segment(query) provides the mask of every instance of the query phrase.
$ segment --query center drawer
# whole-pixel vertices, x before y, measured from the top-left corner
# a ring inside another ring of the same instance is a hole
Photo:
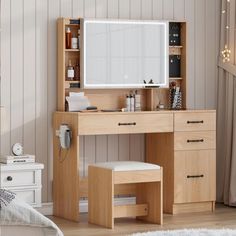
[[[194,150],[211,149],[215,149],[216,147],[216,131],[197,131],[193,132],[175,132],[174,135],[174,149],[177,150]]]
[[[114,134],[137,133],[142,133],[165,132],[173,132],[173,114],[137,114],[135,113],[129,114],[115,114],[114,115],[108,114],[102,114],[92,115],[88,114],[88,115],[84,114],[79,117],[79,127],[78,131],[79,135],[85,135]]]
[[[35,185],[36,183],[35,175],[35,171],[27,171],[23,170],[25,171],[3,171],[1,175],[1,187],[11,187],[18,186],[16,187],[24,186]]]

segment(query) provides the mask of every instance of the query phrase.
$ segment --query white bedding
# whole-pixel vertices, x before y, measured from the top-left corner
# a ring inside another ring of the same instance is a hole
[[[63,234],[59,228],[49,219],[44,216],[29,205],[26,203],[16,198],[14,198],[14,199],[7,203],[8,204],[2,204],[1,202],[0,217],[0,224],[1,230],[9,229],[10,226],[14,226],[13,228],[21,226],[27,227],[27,226],[31,227],[33,229],[38,230],[37,228],[41,228],[41,230],[45,233],[42,235],[52,236],[50,235],[57,236],[63,236]],[[0,234],[0,236],[2,236],[5,234]],[[36,235],[34,234],[30,234],[34,236]],[[23,234],[17,234],[20,235],[25,235]]]
[[[0,226],[0,236],[57,236],[58,234],[57,230],[45,228],[40,227],[22,226]]]

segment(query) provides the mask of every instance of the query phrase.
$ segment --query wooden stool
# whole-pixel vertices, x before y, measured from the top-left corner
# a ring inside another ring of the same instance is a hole
[[[140,219],[153,223],[162,224],[163,219],[162,186],[162,167],[147,163],[126,161],[128,162],[110,162],[94,164],[88,167],[88,202],[89,222],[109,228],[114,228],[114,218],[127,217],[131,217],[136,216]],[[114,185],[119,184],[131,184],[131,183],[136,185],[136,205],[130,205],[114,206]]]

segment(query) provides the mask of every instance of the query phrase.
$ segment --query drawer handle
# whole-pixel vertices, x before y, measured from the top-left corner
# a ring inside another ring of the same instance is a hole
[[[203,125],[204,121],[202,120],[200,121],[187,121],[187,124],[195,124],[202,123]]]
[[[202,175],[187,175],[187,178],[203,178],[204,177],[203,173]]]
[[[7,181],[12,181],[13,180],[12,176],[8,176],[7,179]]]
[[[187,143],[189,143],[194,142],[192,143],[197,142],[204,142],[204,139],[199,139],[189,140],[188,138]]]
[[[131,125],[135,126],[136,124],[136,122],[133,122],[129,123],[118,123],[118,126],[133,126]]]

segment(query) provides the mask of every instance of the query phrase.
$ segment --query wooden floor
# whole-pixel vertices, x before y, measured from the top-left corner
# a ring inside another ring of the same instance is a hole
[[[121,235],[126,235],[138,232],[142,232],[151,231],[172,229],[195,228],[227,228],[236,229],[236,208],[232,208],[221,205],[217,205],[214,213],[204,213],[184,214],[175,216],[169,215],[164,215],[164,223],[162,226],[151,224],[147,224],[137,220],[133,219],[117,219],[115,222],[115,227],[113,230],[107,229],[94,225],[87,223],[87,214],[81,214],[81,223],[76,223],[68,221],[58,218],[54,217],[50,217],[61,229],[64,233],[65,236],[79,236],[77,235],[86,236],[96,235],[100,236]]]

